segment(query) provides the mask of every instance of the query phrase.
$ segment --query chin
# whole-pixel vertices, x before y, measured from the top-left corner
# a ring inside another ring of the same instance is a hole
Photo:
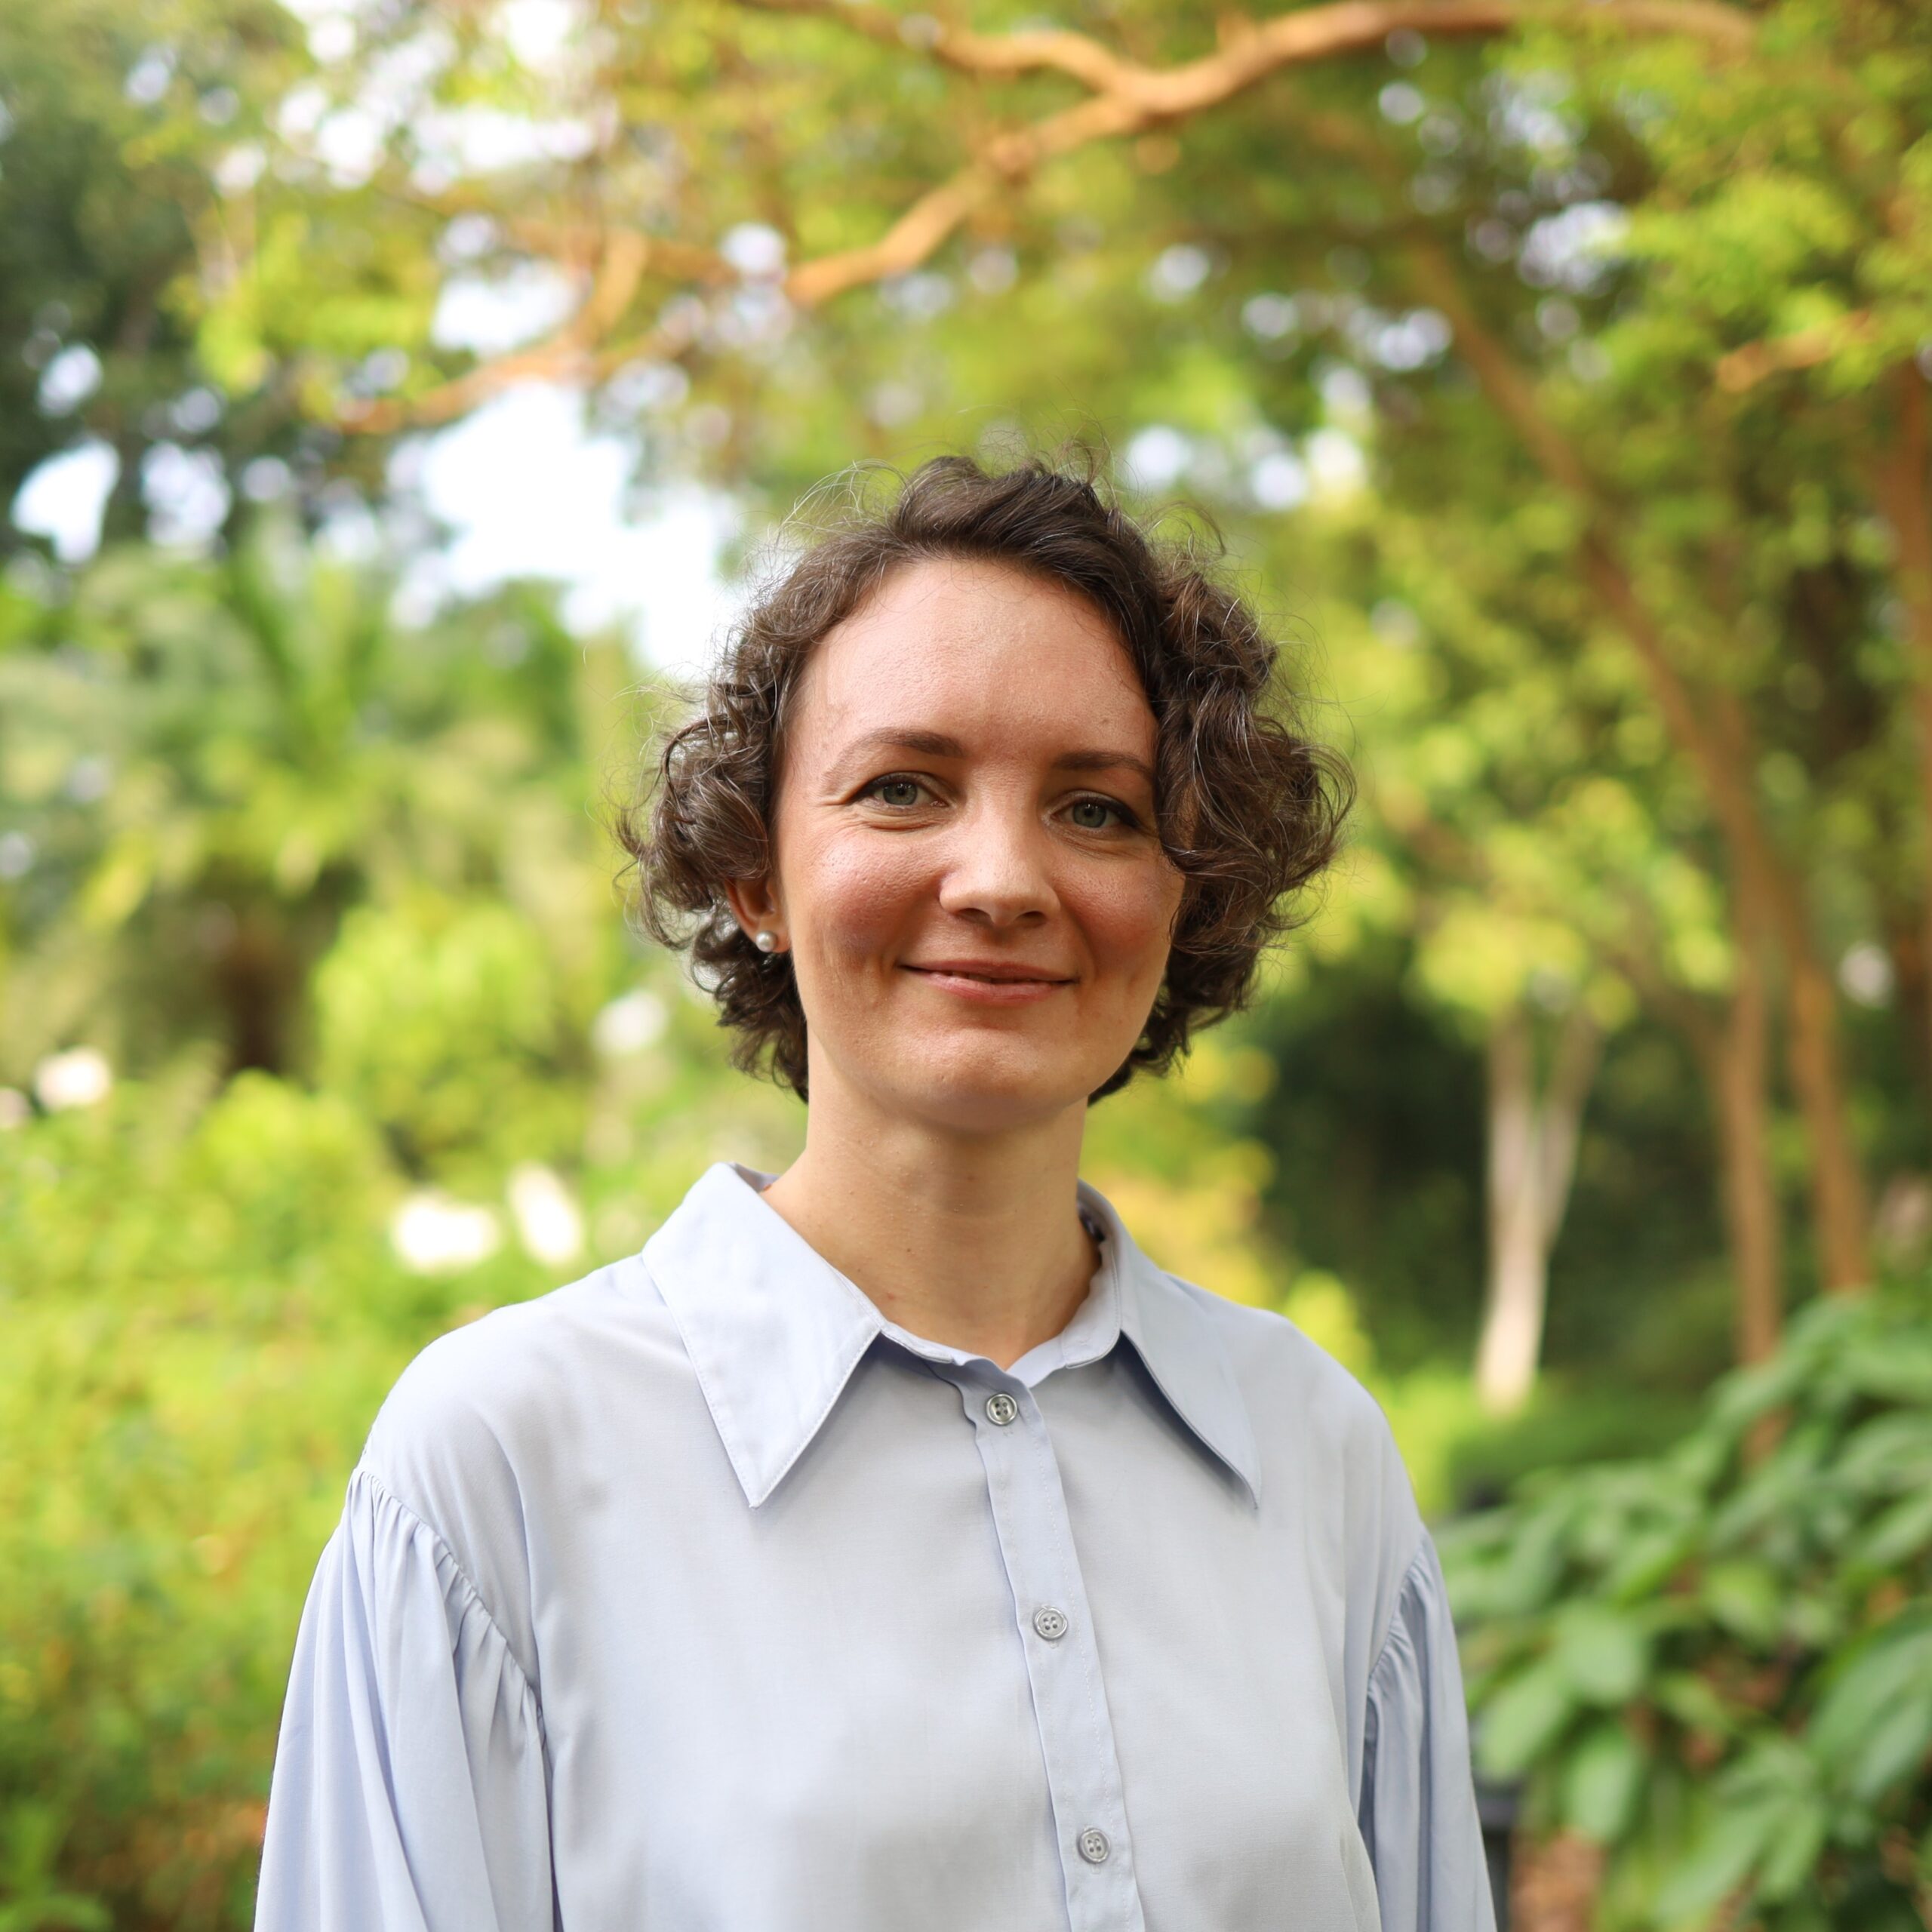
[[[936,1044],[903,1061],[894,1072],[889,1089],[908,1113],[971,1132],[995,1132],[1029,1126],[1083,1103],[1088,1094],[1108,1077],[1117,1060],[1097,1072],[1061,1054],[1042,1054],[1029,1043],[981,1036]]]

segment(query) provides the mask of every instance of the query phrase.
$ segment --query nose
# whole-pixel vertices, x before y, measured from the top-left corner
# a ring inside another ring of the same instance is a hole
[[[996,928],[1038,922],[1057,909],[1058,900],[1051,875],[1047,834],[1029,801],[1004,801],[983,796],[958,822],[938,895],[946,912]]]

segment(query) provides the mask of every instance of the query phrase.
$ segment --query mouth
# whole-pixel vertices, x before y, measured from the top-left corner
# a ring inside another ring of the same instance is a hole
[[[958,960],[904,963],[903,969],[919,977],[936,989],[963,998],[986,1003],[1014,1004],[1042,998],[1073,983],[1071,977],[1017,962]]]
[[[1059,985],[1071,983],[1070,976],[1055,974],[1041,968],[1014,962],[943,960],[937,961],[904,962],[906,971],[931,975],[971,979],[992,983],[1027,983]]]

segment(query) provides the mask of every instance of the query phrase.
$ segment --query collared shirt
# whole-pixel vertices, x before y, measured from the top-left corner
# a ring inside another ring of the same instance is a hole
[[[1079,1197],[1103,1261],[1066,1330],[1007,1368],[897,1327],[760,1198],[766,1177],[722,1163],[706,1173],[640,1254],[441,1338],[405,1371],[375,1423],[303,1615],[273,1777],[257,1932],[1491,1932],[1457,1655],[1435,1553],[1381,1411],[1355,1380],[1282,1317],[1227,1303],[1158,1270],[1091,1187]]]

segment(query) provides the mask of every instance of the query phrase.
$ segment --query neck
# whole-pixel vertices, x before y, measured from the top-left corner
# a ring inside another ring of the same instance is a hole
[[[880,1112],[832,1081],[814,1078],[804,1152],[765,1192],[764,1198],[817,1251],[860,1288],[887,1318],[917,1336],[985,1356],[1004,1367],[1060,1331],[1086,1296],[1099,1257],[1078,1215],[1076,1189],[1085,1104],[1017,1129],[969,1136]]]

